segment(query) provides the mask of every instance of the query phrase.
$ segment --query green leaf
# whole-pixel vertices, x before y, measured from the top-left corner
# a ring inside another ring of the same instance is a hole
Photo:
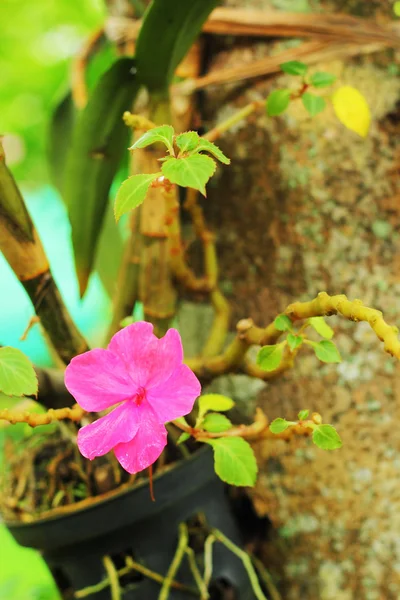
[[[218,476],[224,481],[229,484],[239,486],[255,486],[258,468],[254,454],[250,444],[240,437],[226,437],[212,440],[207,440],[207,443],[213,447],[214,453],[214,460],[215,470]]]
[[[335,75],[323,72],[318,72],[313,74],[310,78],[310,82],[313,87],[320,88],[327,87],[331,85],[335,82],[337,78]]]
[[[303,410],[298,413],[298,417],[299,421],[303,421],[307,419],[310,411],[308,409],[304,409],[306,410]]]
[[[205,414],[209,411],[213,411],[224,412],[230,410],[234,405],[234,401],[230,398],[220,394],[205,394],[198,399],[199,419],[201,420]]]
[[[136,60],[138,77],[143,85],[153,92],[165,92],[172,81],[175,70],[193,44],[208,16],[218,3],[218,0],[174,0],[173,5],[170,0],[153,0],[145,13],[136,46]]]
[[[278,331],[290,331],[292,328],[292,323],[291,319],[287,316],[283,314],[282,314],[275,318],[274,323],[275,326]]]
[[[291,91],[286,89],[276,90],[270,93],[267,99],[266,104],[266,110],[268,116],[277,116],[281,114],[288,108],[290,101]]]
[[[176,442],[178,446],[179,445],[184,442],[188,440],[190,438],[190,434],[186,432],[182,432],[182,433]]]
[[[47,149],[50,176],[53,184],[57,189],[61,195],[63,194],[65,170],[67,159],[72,137],[74,124],[77,112],[72,97],[72,93],[70,92],[62,98],[62,99],[55,108],[51,117]]]
[[[144,200],[151,184],[156,178],[160,176],[160,172],[155,174],[148,174],[134,175],[130,177],[123,183],[119,189],[115,200],[114,211],[116,221],[118,221],[122,215],[135,208],[141,204]]]
[[[164,125],[149,130],[140,137],[128,150],[133,150],[146,147],[155,143],[163,143],[169,150],[173,151],[173,144],[174,128],[169,125]]]
[[[308,69],[308,67],[306,64],[299,61],[290,61],[284,63],[280,65],[281,70],[286,73],[292,75],[299,76],[303,76],[307,73]]]
[[[19,396],[28,395],[26,396],[36,395],[38,391],[38,380],[34,368],[29,360],[20,350],[7,346],[0,349],[0,391],[9,396]]]
[[[217,413],[208,413],[202,423],[202,429],[209,432],[216,433],[222,432],[232,428],[232,423],[225,415]]]
[[[190,152],[196,149],[200,142],[200,137],[197,132],[191,131],[186,132],[176,136],[176,144],[178,148],[179,148],[181,152]]]
[[[275,370],[280,365],[283,355],[283,349],[284,343],[276,345],[268,345],[261,348],[257,356],[257,363],[260,368],[268,372]]]
[[[324,110],[326,106],[326,101],[321,97],[307,92],[302,95],[302,101],[305,108],[311,116],[315,116]]]
[[[135,318],[132,316],[127,316],[120,321],[120,328],[123,328],[128,326],[134,323],[135,322]]]
[[[326,363],[341,363],[341,357],[339,352],[336,346],[333,342],[326,340],[316,343],[312,342],[311,344],[318,359]]]
[[[312,317],[308,319],[308,323],[314,328],[317,333],[326,339],[330,339],[333,337],[334,333],[333,329],[326,323],[323,317]]]
[[[207,156],[197,154],[193,154],[184,158],[169,158],[162,164],[162,172],[169,181],[183,187],[190,187],[198,190],[206,197],[205,185],[214,173],[216,168],[216,164],[214,160]]]
[[[220,148],[213,143],[204,138],[200,138],[200,142],[195,151],[196,152],[206,151],[213,155],[214,157],[224,164],[228,165],[231,162],[229,158],[225,156],[225,155],[220,149]]]
[[[295,349],[302,345],[303,341],[303,337],[299,336],[289,333],[287,337],[287,342],[292,353]]]
[[[277,418],[270,424],[269,429],[272,433],[277,434],[284,432],[289,427],[294,424],[296,424],[294,422],[290,422],[285,419],[281,418]]]
[[[63,185],[65,202],[68,208],[71,225],[75,264],[78,277],[81,297],[85,292],[94,261],[96,249],[108,204],[110,188],[127,148],[129,132],[122,119],[123,113],[131,107],[139,86],[133,72],[134,60],[127,58],[117,60],[99,80],[86,106],[77,119],[70,146]]]
[[[111,299],[114,295],[116,290],[119,268],[124,249],[124,243],[123,234],[121,228],[116,225],[114,214],[114,200],[109,200],[104,218],[103,224],[97,245],[95,257],[94,268],[98,275],[105,290]]]
[[[313,431],[312,438],[314,443],[320,448],[326,450],[332,450],[340,448],[342,444],[341,438],[334,427],[330,425],[318,425]]]
[[[400,1],[396,1],[393,6],[393,9],[395,16],[400,17]]]

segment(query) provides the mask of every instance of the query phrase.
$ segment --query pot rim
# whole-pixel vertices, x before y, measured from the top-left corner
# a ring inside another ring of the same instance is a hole
[[[81,500],[62,509],[62,513],[59,508],[41,513],[44,515],[29,521],[8,520],[4,518],[3,522],[9,529],[18,530],[33,526],[47,523],[55,520],[59,521],[70,518],[78,513],[81,515],[94,510],[101,505],[106,505],[135,492],[138,492],[149,484],[149,479],[146,477],[135,485],[120,486],[109,492],[107,492],[108,496],[100,495]],[[153,484],[155,489],[159,482],[175,471],[182,469],[192,462],[211,451],[211,447],[207,446],[197,450],[188,456],[167,465],[167,467],[153,477]],[[88,499],[91,502],[82,506]]]

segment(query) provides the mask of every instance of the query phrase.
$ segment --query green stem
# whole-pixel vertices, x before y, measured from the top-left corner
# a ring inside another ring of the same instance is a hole
[[[178,545],[173,559],[167,573],[160,592],[158,600],[168,600],[169,595],[172,582],[181,564],[187,548],[189,539],[187,527],[183,522],[179,526],[179,532]]]
[[[254,568],[249,555],[230,540],[226,537],[223,533],[216,529],[212,529],[212,533],[216,539],[221,543],[227,548],[241,560],[247,572],[252,588],[257,600],[267,600],[260,586],[258,579],[257,574]]]
[[[264,583],[270,596],[271,600],[282,600],[282,598],[274,584],[271,576],[268,571],[260,560],[256,556],[251,556],[251,559],[255,566],[258,572],[260,577]]]
[[[204,576],[203,578],[205,586],[208,588],[211,580],[212,574],[213,565],[212,560],[212,553],[213,545],[216,539],[214,535],[210,534],[207,538],[205,542],[204,549]]]
[[[202,578],[196,561],[195,554],[192,548],[188,547],[186,549],[186,553],[188,560],[189,565],[194,579],[197,585],[200,592],[200,600],[209,600],[209,594],[205,583]]]
[[[120,586],[118,573],[112,560],[108,555],[103,557],[103,564],[107,573],[110,585],[111,593],[111,600],[121,600],[122,598],[121,590]]]

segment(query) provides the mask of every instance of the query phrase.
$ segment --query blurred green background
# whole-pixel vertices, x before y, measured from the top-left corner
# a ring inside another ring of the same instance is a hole
[[[29,3],[24,0],[1,0],[0,5],[0,30],[2,50],[0,60],[0,133],[4,136],[3,140],[7,161],[22,191],[49,258],[53,274],[69,309],[77,324],[93,345],[101,340],[109,313],[109,301],[96,275],[92,276],[91,285],[82,303],[79,299],[71,249],[69,224],[64,206],[55,189],[51,186],[47,160],[47,137],[52,111],[70,86],[71,60],[89,34],[104,22],[105,10],[103,0],[69,1],[40,0],[36,3]],[[22,349],[37,365],[50,365],[51,359],[38,327],[34,327],[24,343],[19,340],[33,313],[32,307],[22,287],[17,280],[0,254],[0,274],[1,288],[8,291],[0,296],[0,343]]]
[[[4,138],[7,161],[21,188],[48,254],[58,283],[68,307],[79,325],[92,342],[96,342],[95,329],[101,334],[97,324],[108,316],[109,303],[97,279],[93,277],[90,290],[83,304],[79,301],[73,267],[68,220],[64,207],[56,191],[51,187],[46,161],[46,137],[52,111],[68,87],[71,59],[81,46],[87,35],[103,22],[105,11],[102,0],[41,0],[32,3],[25,0],[1,0],[0,5],[0,133]],[[47,568],[38,554],[31,550],[19,548],[4,526],[0,525],[0,600],[58,600],[59,596]],[[51,360],[37,327],[31,331],[26,342],[20,342],[19,338],[33,311],[23,289],[15,279],[4,258],[0,255],[0,290],[8,292],[0,294],[0,343],[19,347],[38,364],[50,364]],[[30,434],[25,425],[0,428],[0,469],[2,445],[6,434],[18,437]]]

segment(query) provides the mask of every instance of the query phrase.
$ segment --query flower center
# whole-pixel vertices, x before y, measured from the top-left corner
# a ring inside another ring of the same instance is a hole
[[[145,399],[146,397],[146,391],[144,387],[139,387],[136,395],[134,400],[137,405],[140,406]]]

